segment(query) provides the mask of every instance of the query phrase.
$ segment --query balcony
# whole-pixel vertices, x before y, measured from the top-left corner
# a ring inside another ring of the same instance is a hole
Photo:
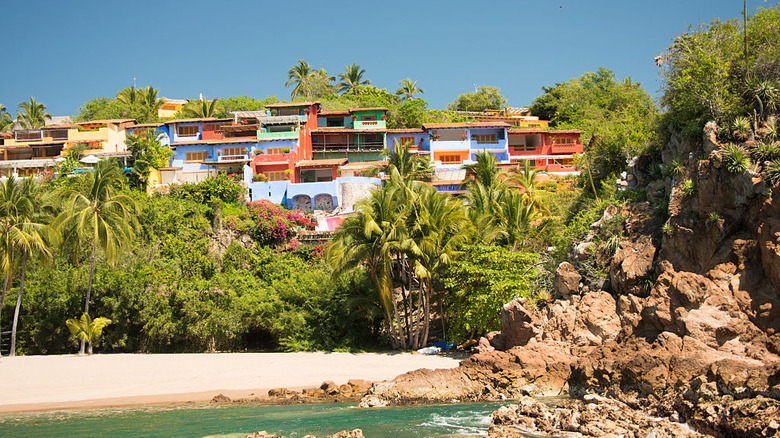
[[[380,151],[384,149],[384,141],[365,141],[358,144],[352,143],[329,143],[317,142],[313,143],[312,148],[313,152],[333,153],[342,152],[359,152]]]
[[[24,142],[43,141],[43,132],[40,130],[29,130],[27,131],[15,131],[14,134],[15,140],[18,142]]]
[[[471,146],[470,144],[472,150],[505,150],[506,142],[504,141],[498,141],[495,143],[480,143],[475,140],[471,140]]]
[[[574,153],[581,152],[580,148],[582,147],[576,143],[570,143],[568,144],[555,144],[551,146],[551,153]]]
[[[382,120],[377,120],[373,121],[354,121],[354,129],[386,129],[386,121]]]
[[[264,140],[287,139],[299,139],[299,130],[297,129],[293,131],[269,132],[262,132],[258,131],[257,136],[257,140]]]
[[[470,150],[470,142],[467,140],[440,140],[432,139],[430,143],[430,149],[434,151],[443,150]]]

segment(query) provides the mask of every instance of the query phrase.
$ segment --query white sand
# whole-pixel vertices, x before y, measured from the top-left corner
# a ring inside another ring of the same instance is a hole
[[[363,379],[373,381],[391,379],[400,374],[420,368],[455,368],[460,360],[450,357],[402,353],[234,353],[230,354],[119,354],[84,356],[26,356],[0,359],[0,412],[8,412],[86,407],[135,405],[148,403],[205,401],[220,393],[233,397],[265,396],[268,389],[281,387],[294,388],[318,386],[324,381],[333,381],[338,384],[346,383],[350,379]]]

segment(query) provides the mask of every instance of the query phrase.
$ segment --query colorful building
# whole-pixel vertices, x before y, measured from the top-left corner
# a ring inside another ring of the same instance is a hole
[[[342,157],[346,158],[349,162],[372,161],[380,160],[386,145],[386,118],[387,108],[380,107],[372,108],[354,108],[344,111],[319,112],[318,117],[318,126],[312,133],[312,149],[315,159],[332,159]]]
[[[574,154],[582,154],[584,149],[580,136],[584,132],[576,129],[566,130],[548,130],[536,128],[517,128],[509,130],[509,153],[511,162],[521,162],[525,160],[530,160],[532,167],[551,173],[575,173]]]
[[[183,99],[173,99],[162,97],[163,104],[161,106],[158,110],[158,117],[162,119],[171,118],[175,116],[183,107],[183,106],[187,104],[187,100]]]

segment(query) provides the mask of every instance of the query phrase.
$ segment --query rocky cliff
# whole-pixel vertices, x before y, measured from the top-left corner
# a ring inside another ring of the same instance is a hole
[[[572,413],[596,410],[636,412],[617,415],[626,418],[641,414],[690,424],[699,433],[723,437],[780,436],[780,239],[780,187],[768,188],[760,175],[750,171],[736,175],[725,170],[713,126],[709,126],[703,141],[694,145],[674,135],[660,160],[644,156],[631,162],[630,171],[619,185],[644,192],[647,200],[607,208],[604,219],[619,214],[625,219],[623,239],[608,263],[609,283],[599,283],[583,277],[573,262],[560,265],[554,283],[557,299],[538,310],[523,300],[514,300],[502,308],[501,329],[480,340],[478,351],[454,370],[419,370],[375,386],[363,401],[363,406],[419,402],[437,402],[515,398],[523,396],[567,395],[577,399],[596,394],[609,397],[606,401],[567,401],[561,410]],[[528,412],[541,409],[526,403],[502,412],[492,432],[496,436],[517,427],[529,429]],[[566,422],[552,421],[558,429],[534,428],[544,433],[577,432],[590,437],[621,433],[590,427],[587,422],[566,428]],[[684,157],[685,172],[653,179],[652,166],[668,166],[677,157]],[[649,426],[624,436],[643,436],[652,431],[658,436],[675,436],[673,426],[656,430]],[[668,210],[657,213],[668,201]]]

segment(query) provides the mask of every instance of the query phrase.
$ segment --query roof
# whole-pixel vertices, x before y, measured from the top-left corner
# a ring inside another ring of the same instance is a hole
[[[220,121],[229,122],[233,119],[228,118],[222,119],[211,117],[205,118],[191,118],[177,119],[169,120],[163,123],[179,123],[200,122],[209,122]]]
[[[510,127],[511,125],[507,123],[503,122],[462,122],[458,123],[433,123],[423,124],[423,128],[427,130],[432,129],[464,128],[487,127]]]
[[[128,128],[134,128],[132,129],[141,128],[148,128],[155,127],[155,128],[163,125],[163,123],[146,123],[142,124],[137,124],[130,127]]]
[[[333,159],[311,160],[304,160],[296,163],[295,166],[296,168],[309,167],[327,167],[342,166],[348,162],[348,158],[341,158],[337,159]]]
[[[238,118],[247,118],[266,117],[268,113],[264,110],[259,110],[255,111],[235,111],[229,112]]]
[[[259,124],[263,125],[282,124],[295,124],[303,122],[301,116],[297,115],[287,115],[283,116],[265,116],[256,118]]]
[[[183,169],[183,167],[179,166],[177,167],[161,167],[156,170],[165,171],[169,171],[173,170],[174,171]]]
[[[256,130],[259,128],[259,124],[249,124],[245,125],[224,125],[220,127],[221,130],[226,131],[232,132],[235,131]]]
[[[56,125],[47,125],[40,129],[43,130],[62,129],[67,129],[72,127],[75,125],[69,124],[60,124]]]
[[[302,102],[288,102],[268,104],[265,105],[266,108],[289,107],[299,107],[310,106],[315,104],[319,105],[321,103],[318,101],[306,101]]]
[[[505,110],[507,114],[518,114],[522,115],[530,113],[530,109],[526,107],[507,107]]]
[[[246,143],[255,143],[259,141],[256,137],[240,137],[238,138],[219,139],[201,140],[183,141],[172,143],[171,146],[176,147],[176,146],[185,145],[210,144],[223,144]]]
[[[272,165],[287,165],[290,163],[287,161],[254,161],[255,166]]]
[[[585,132],[577,129],[555,130],[551,130],[539,128],[513,128],[509,130],[509,134],[533,134],[537,133],[558,134],[581,134]]]
[[[104,124],[113,123],[117,124],[122,123],[135,122],[135,119],[129,118],[123,119],[111,119],[93,120],[76,123],[76,125]]]
[[[342,166],[342,168],[347,169],[354,169],[371,168],[377,166],[386,166],[389,162],[385,160],[386,161],[372,161],[354,162],[348,163]]]
[[[161,100],[165,103],[178,104],[183,105],[189,102],[185,99],[175,99],[163,97],[161,97]]]
[[[20,149],[24,149],[36,147],[57,146],[63,146],[67,141],[52,141],[50,142],[41,142],[23,143],[11,145],[0,145],[0,149],[7,149],[11,150]]]
[[[350,111],[346,110],[342,111],[320,111],[318,115],[321,116],[326,116],[345,115],[350,115]]]
[[[383,133],[386,131],[384,129],[370,128],[360,129],[340,127],[319,127],[311,130],[312,133]]]
[[[53,116],[49,119],[45,119],[46,126],[44,127],[48,127],[50,125],[68,125],[72,123],[70,116]]]
[[[388,134],[393,133],[422,133],[424,132],[422,128],[399,128],[395,129],[389,129],[386,131]]]
[[[388,111],[388,108],[384,107],[367,107],[363,108],[350,108],[349,110],[350,112],[369,111]]]

